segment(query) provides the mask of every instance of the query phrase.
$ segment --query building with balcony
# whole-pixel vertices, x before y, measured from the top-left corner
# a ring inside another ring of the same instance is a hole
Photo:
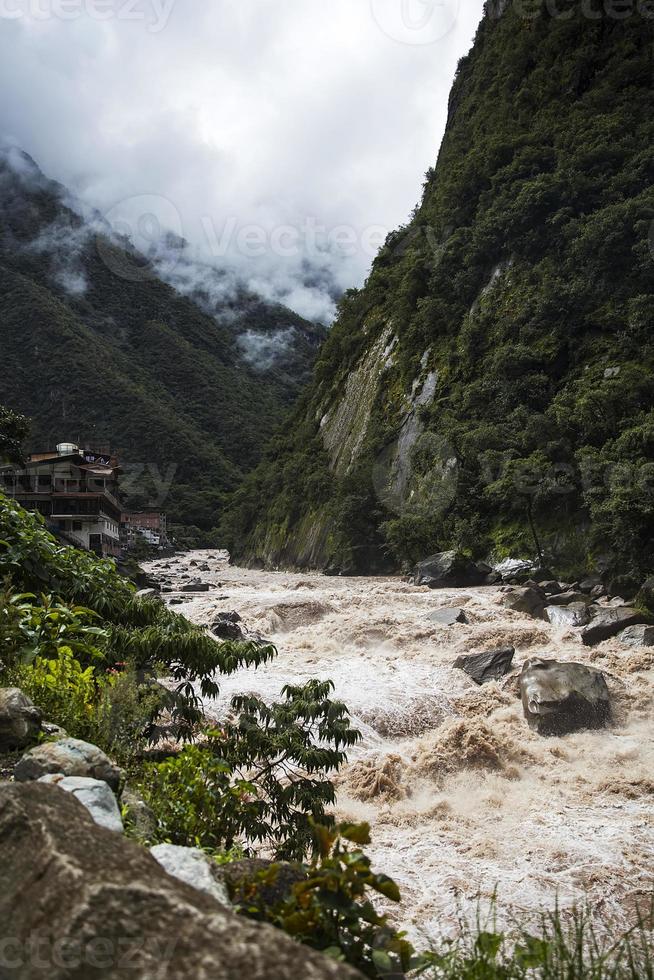
[[[118,480],[121,470],[114,454],[82,449],[71,443],[61,443],[54,452],[31,454],[22,467],[9,464],[0,466],[0,489],[17,500],[21,506],[42,514],[51,530],[73,545],[93,552],[102,557],[117,557],[120,551],[120,530],[121,508],[118,498]]]

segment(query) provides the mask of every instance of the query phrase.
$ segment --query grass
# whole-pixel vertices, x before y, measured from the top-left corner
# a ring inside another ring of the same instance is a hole
[[[429,954],[430,964],[422,975],[433,980],[528,980],[652,980],[654,973],[654,897],[647,911],[639,910],[636,925],[616,938],[600,932],[588,910],[575,911],[565,916],[558,910],[543,914],[536,928],[530,931],[522,929],[510,937],[496,929],[494,921],[490,927],[478,923],[474,930],[462,922],[456,939],[445,940]]]

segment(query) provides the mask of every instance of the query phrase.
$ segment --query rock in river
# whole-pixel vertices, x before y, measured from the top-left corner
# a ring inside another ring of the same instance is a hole
[[[618,641],[628,646],[634,647],[641,646],[649,647],[654,646],[654,626],[648,625],[634,625],[627,628],[620,632],[617,637]]]
[[[488,573],[476,565],[469,559],[457,551],[451,551],[436,554],[419,563],[414,570],[414,585],[426,585],[432,588],[456,588],[482,584],[485,580]]]
[[[624,606],[612,607],[614,608],[595,606],[591,608],[591,622],[582,630],[582,640],[585,645],[593,645],[615,636],[630,626],[643,624],[646,618],[634,608]]]
[[[587,604],[584,602],[574,602],[568,605],[550,605],[545,608],[545,617],[552,625],[564,627],[580,627],[588,624],[590,617]]]
[[[544,594],[539,590],[527,587],[521,588],[514,588],[504,596],[502,603],[506,608],[532,616],[536,618],[542,618],[544,613],[544,607],[545,601]]]
[[[433,611],[426,616],[426,620],[434,624],[449,625],[453,625],[457,623],[467,623],[467,619],[464,610],[460,608],[441,608]]]
[[[498,680],[510,672],[515,651],[514,647],[506,647],[486,652],[462,656],[453,663],[454,668],[462,669],[480,685],[494,680]]]
[[[542,735],[561,735],[581,729],[603,727],[610,717],[610,698],[604,675],[598,670],[576,663],[566,663],[535,658],[525,662],[520,679],[521,695],[525,716],[531,728]]]
[[[186,593],[205,593],[210,591],[210,584],[198,581],[194,581],[182,586],[180,591]]]

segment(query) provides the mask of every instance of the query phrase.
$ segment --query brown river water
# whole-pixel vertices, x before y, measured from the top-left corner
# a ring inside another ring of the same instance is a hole
[[[654,648],[627,649],[612,639],[590,649],[583,646],[578,634],[503,608],[497,587],[429,591],[396,578],[333,578],[315,574],[247,570],[230,566],[224,552],[206,551],[149,564],[148,570],[177,584],[184,573],[197,575],[190,561],[208,562],[212,570],[196,576],[218,587],[209,593],[190,595],[174,609],[200,624],[209,624],[217,613],[236,610],[248,626],[276,643],[280,656],[266,667],[242,671],[222,681],[220,699],[205,706],[210,716],[221,717],[235,692],[250,691],[275,700],[285,683],[330,678],[364,738],[338,777],[338,817],[371,823],[373,868],[391,875],[401,887],[403,902],[393,916],[412,934],[438,935],[455,928],[460,915],[472,919],[490,906],[496,891],[498,923],[527,922],[544,909],[590,904],[599,922],[628,925],[654,888]],[[524,720],[516,678],[523,661],[535,655],[590,664],[605,672],[613,700],[613,718],[609,728],[548,739],[531,732]],[[452,664],[458,655],[513,644],[517,670],[502,681],[480,687]],[[468,623],[443,626],[425,621],[435,608],[464,607]]]

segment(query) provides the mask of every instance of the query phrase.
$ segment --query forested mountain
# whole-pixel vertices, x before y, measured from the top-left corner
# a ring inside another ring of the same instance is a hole
[[[653,221],[654,205],[653,20],[635,4],[624,17],[600,3],[590,16],[587,4],[488,4],[471,53],[460,62],[450,99],[449,121],[436,167],[427,173],[422,199],[410,223],[389,237],[363,290],[348,292],[292,426],[274,442],[264,463],[237,494],[222,528],[239,559],[362,571],[392,567],[453,546],[478,556],[537,553],[570,569],[599,565],[652,571],[654,535]]]
[[[157,267],[116,236],[97,214],[80,213],[66,189],[45,177],[28,155],[13,149],[0,154],[0,402],[27,415],[32,421],[29,449],[43,451],[64,440],[117,449],[129,472],[125,484],[135,505],[155,502],[172,478],[170,493],[161,501],[174,520],[207,528],[214,526],[225,492],[233,489],[260,458],[261,449],[292,404],[308,375],[325,331],[283,307],[267,304],[244,290],[231,293],[217,309],[200,290],[197,297],[184,297],[160,279]]]

